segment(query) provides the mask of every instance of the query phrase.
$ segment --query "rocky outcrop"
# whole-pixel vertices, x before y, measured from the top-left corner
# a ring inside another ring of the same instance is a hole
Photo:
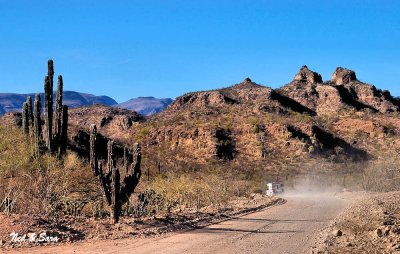
[[[234,85],[230,87],[216,90],[189,93],[179,97],[167,108],[170,110],[178,110],[186,108],[190,108],[194,109],[227,106],[241,104],[245,104],[249,102],[259,102],[269,100],[271,99],[271,93],[273,93],[273,89],[259,85],[253,82],[252,82],[250,78],[246,78],[243,82]]]
[[[334,72],[330,81],[323,83],[318,74],[303,66],[292,82],[277,90],[281,94],[292,99],[302,105],[320,114],[324,114],[346,110],[353,109],[357,111],[368,109],[372,112],[390,113],[399,111],[399,101],[393,98],[388,91],[382,91],[371,85],[363,83],[357,80],[355,72],[346,68],[338,67]]]
[[[262,86],[247,78],[242,82],[229,87],[217,90],[190,93],[177,98],[168,109],[148,119],[144,124],[134,128],[133,139],[146,144],[147,149],[163,155],[165,160],[174,165],[178,163],[187,163],[188,158],[194,163],[206,163],[210,161],[233,161],[237,163],[261,163],[272,158],[307,158],[311,156],[320,156],[327,157],[338,154],[335,150],[344,150],[337,158],[365,158],[363,152],[353,147],[339,138],[312,123],[315,112],[295,99],[303,98],[306,90],[314,101],[313,109],[336,113],[337,110],[348,106],[342,98],[338,88],[332,85],[320,83],[307,83],[323,81],[313,72],[302,67],[300,73],[304,73],[304,78],[291,83],[293,91],[298,92],[299,97],[291,98],[268,87]]]
[[[179,97],[167,108],[173,110],[179,110],[188,107],[195,107],[202,108],[210,106],[218,106],[226,104],[235,104],[238,102],[224,94],[220,91],[208,91],[206,92],[201,92],[189,93]]]
[[[323,85],[316,86],[316,88],[315,89],[318,95],[315,104],[316,108],[315,109],[318,114],[322,114],[336,112],[343,109],[349,109],[353,107],[353,106],[345,101],[339,90],[335,87],[329,85],[321,84]]]
[[[292,111],[309,114],[314,114],[314,112],[306,107],[305,107],[294,100],[278,93],[272,89],[255,83],[249,78],[247,78],[242,82],[229,87],[217,90],[198,92],[189,93],[179,97],[171,104],[167,110],[166,114],[170,111],[175,111],[188,109],[192,111],[191,113],[199,113],[200,111],[214,113],[216,109],[221,109],[225,107],[251,107],[258,111],[284,114]]]
[[[316,72],[311,71],[306,65],[305,65],[301,67],[301,68],[294,78],[293,82],[299,82],[311,84],[321,83],[323,82],[322,79],[321,75]]]
[[[211,159],[220,159],[226,161],[234,159],[236,154],[236,143],[233,137],[233,132],[229,129],[207,125],[203,127],[187,126],[183,125],[176,119],[175,125],[168,125],[157,128],[147,127],[145,128],[146,136],[142,136],[143,130],[138,132],[134,135],[134,139],[143,143],[148,144],[152,147],[162,147],[166,144],[168,144],[168,153],[172,153],[180,155],[173,159],[186,161],[189,158],[194,161],[205,163]]]
[[[292,82],[284,86],[277,90],[277,92],[293,100],[307,108],[319,114],[330,113],[347,107],[340,95],[339,91],[333,86],[326,84],[322,83],[322,77],[317,73],[308,69],[307,66],[303,66],[296,75]]]
[[[89,130],[91,124],[97,124],[99,133],[112,139],[121,140],[128,140],[130,137],[132,126],[136,123],[144,121],[144,118],[136,112],[124,109],[110,107],[102,105],[94,105],[92,106],[82,107],[69,110],[69,122],[71,126],[71,132],[73,132],[71,136],[75,135],[78,129]]]
[[[344,87],[349,93],[353,95],[353,98],[362,103],[373,109],[382,113],[399,112],[399,103],[391,96],[390,92],[378,89],[374,86],[359,82],[355,82],[351,83],[344,85]]]
[[[383,91],[371,85],[358,81],[354,71],[340,67],[337,67],[332,76],[332,80],[328,83],[337,87],[345,99],[347,100],[348,104],[352,104],[358,110],[369,108],[373,111],[384,113],[397,112],[399,111],[399,102],[392,97],[389,91]]]
[[[331,80],[334,84],[339,85],[347,84],[351,82],[357,81],[357,78],[355,72],[351,70],[345,68],[339,67],[337,67],[334,72]]]
[[[240,103],[245,104],[251,102],[259,102],[269,100],[271,97],[271,93],[273,93],[273,89],[258,84],[254,82],[249,78],[247,78],[242,82],[226,88],[221,89],[221,91]]]

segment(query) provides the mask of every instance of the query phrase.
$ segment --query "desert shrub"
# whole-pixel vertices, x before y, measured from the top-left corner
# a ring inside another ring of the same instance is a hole
[[[8,126],[0,123],[0,174],[4,177],[11,177],[17,174],[18,170],[21,174],[21,169],[25,170],[29,168],[31,161],[32,153],[31,140],[29,139],[27,140],[25,136],[19,128],[12,126]]]
[[[26,137],[19,128],[2,124],[0,126],[0,211],[11,213],[28,213],[49,215],[57,217],[65,214],[80,215],[84,206],[97,200],[101,200],[99,193],[97,180],[93,177],[90,169],[87,164],[75,154],[71,152],[67,153],[65,157],[60,160],[54,155],[46,153],[37,157],[34,156],[31,139]]]
[[[302,113],[296,112],[291,112],[291,115],[294,121],[297,122],[308,123],[312,121],[312,119],[310,115]]]
[[[62,161],[58,161],[52,156],[44,156],[40,158],[40,168],[44,168],[47,170],[39,170],[35,168],[29,173],[15,175],[14,177],[2,180],[1,183],[0,200],[9,199],[13,199],[13,205],[9,212],[42,214],[57,217],[64,215],[83,215],[82,210],[87,204],[95,202],[102,199],[99,194],[98,184],[91,174],[90,168],[83,162],[76,158],[75,155],[67,155],[65,168]],[[86,215],[90,215],[96,213],[92,211],[88,211]]]
[[[400,185],[398,181],[400,175],[400,171],[398,168],[397,163],[389,160],[382,162],[372,163],[365,168],[361,179],[362,183],[363,189],[369,191],[385,192],[390,191],[396,191],[400,190]]]
[[[165,178],[157,177],[150,187],[150,188],[163,197],[164,203],[162,209],[166,209],[168,212],[177,207],[186,208],[195,208],[199,209],[204,206],[220,204],[228,201],[227,189],[223,182],[215,176],[208,176],[207,179],[199,176],[195,177],[189,174],[170,174]]]
[[[177,172],[168,172],[167,174],[158,176],[151,182],[143,193],[144,196],[140,197],[134,209],[139,216],[160,213],[172,213],[184,210],[198,211],[206,207],[211,206],[217,208],[227,207],[229,201],[236,197],[249,195],[252,189],[251,181],[242,180],[235,180],[230,177],[225,177],[217,173],[199,173],[191,172],[187,173]]]
[[[135,137],[136,142],[140,142],[140,141],[144,140],[144,139],[150,132],[148,128],[144,127],[142,128],[136,133],[134,139]]]

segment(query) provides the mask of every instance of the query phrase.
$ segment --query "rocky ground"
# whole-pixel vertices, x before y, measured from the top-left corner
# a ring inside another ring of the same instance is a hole
[[[62,244],[88,240],[117,239],[136,237],[143,238],[157,236],[170,232],[186,230],[205,226],[212,223],[228,219],[232,216],[242,215],[247,213],[252,212],[283,202],[283,200],[276,197],[269,197],[258,194],[254,194],[249,198],[238,198],[232,201],[224,207],[206,207],[197,212],[193,210],[187,210],[175,211],[170,214],[162,214],[154,216],[141,218],[126,217],[122,218],[120,223],[116,225],[112,225],[109,220],[102,219],[67,217],[56,220],[51,220],[41,216],[29,215],[10,215],[0,214],[0,237],[1,249],[5,250],[9,249],[30,247],[39,245],[58,244]],[[26,234],[28,239],[34,232],[38,235],[44,232],[48,236],[56,237],[59,239],[58,243],[34,243],[27,241],[12,243],[10,234],[14,232],[22,236]]]
[[[330,226],[325,229],[321,236],[318,248],[312,250],[312,253],[400,253],[400,192],[390,192],[386,193],[357,193],[356,197],[353,193],[342,194],[345,199],[352,195],[353,203],[348,206],[334,221]]]

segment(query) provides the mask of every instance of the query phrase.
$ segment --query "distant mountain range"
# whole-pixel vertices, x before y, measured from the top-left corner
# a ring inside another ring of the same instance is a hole
[[[109,96],[100,96],[72,91],[64,91],[63,96],[63,100],[64,104],[74,108],[96,104],[100,104],[108,106],[113,106],[127,109],[135,111],[143,115],[150,115],[164,110],[168,105],[172,103],[172,99],[159,99],[152,97],[143,97],[135,98],[120,104]],[[0,116],[8,112],[18,111],[22,111],[22,105],[26,100],[27,96],[31,96],[33,100],[35,95],[34,93],[25,94],[7,93],[0,93]],[[42,101],[44,97],[43,92],[41,94]],[[54,100],[56,95],[54,93]]]
[[[161,112],[162,111],[168,107],[173,101],[172,99],[168,98],[164,98],[160,99],[152,97],[138,97],[117,105],[120,107],[126,109],[133,110],[143,115],[150,115]]]

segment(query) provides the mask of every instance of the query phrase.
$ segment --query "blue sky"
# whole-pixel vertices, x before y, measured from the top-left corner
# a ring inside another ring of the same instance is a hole
[[[47,58],[55,61],[55,74],[63,74],[65,89],[102,95],[108,95],[121,102],[137,96],[176,97],[186,92],[224,87],[241,81],[248,76],[258,83],[275,88],[290,82],[300,67],[305,64],[322,75],[324,80],[329,80],[335,67],[342,66],[355,70],[360,80],[375,84],[379,88],[388,89],[396,96],[400,96],[400,1],[357,1],[284,1],[217,1],[170,1],[166,0],[154,1],[82,1],[46,0],[36,1],[0,0],[0,92],[34,92],[42,90]]]

